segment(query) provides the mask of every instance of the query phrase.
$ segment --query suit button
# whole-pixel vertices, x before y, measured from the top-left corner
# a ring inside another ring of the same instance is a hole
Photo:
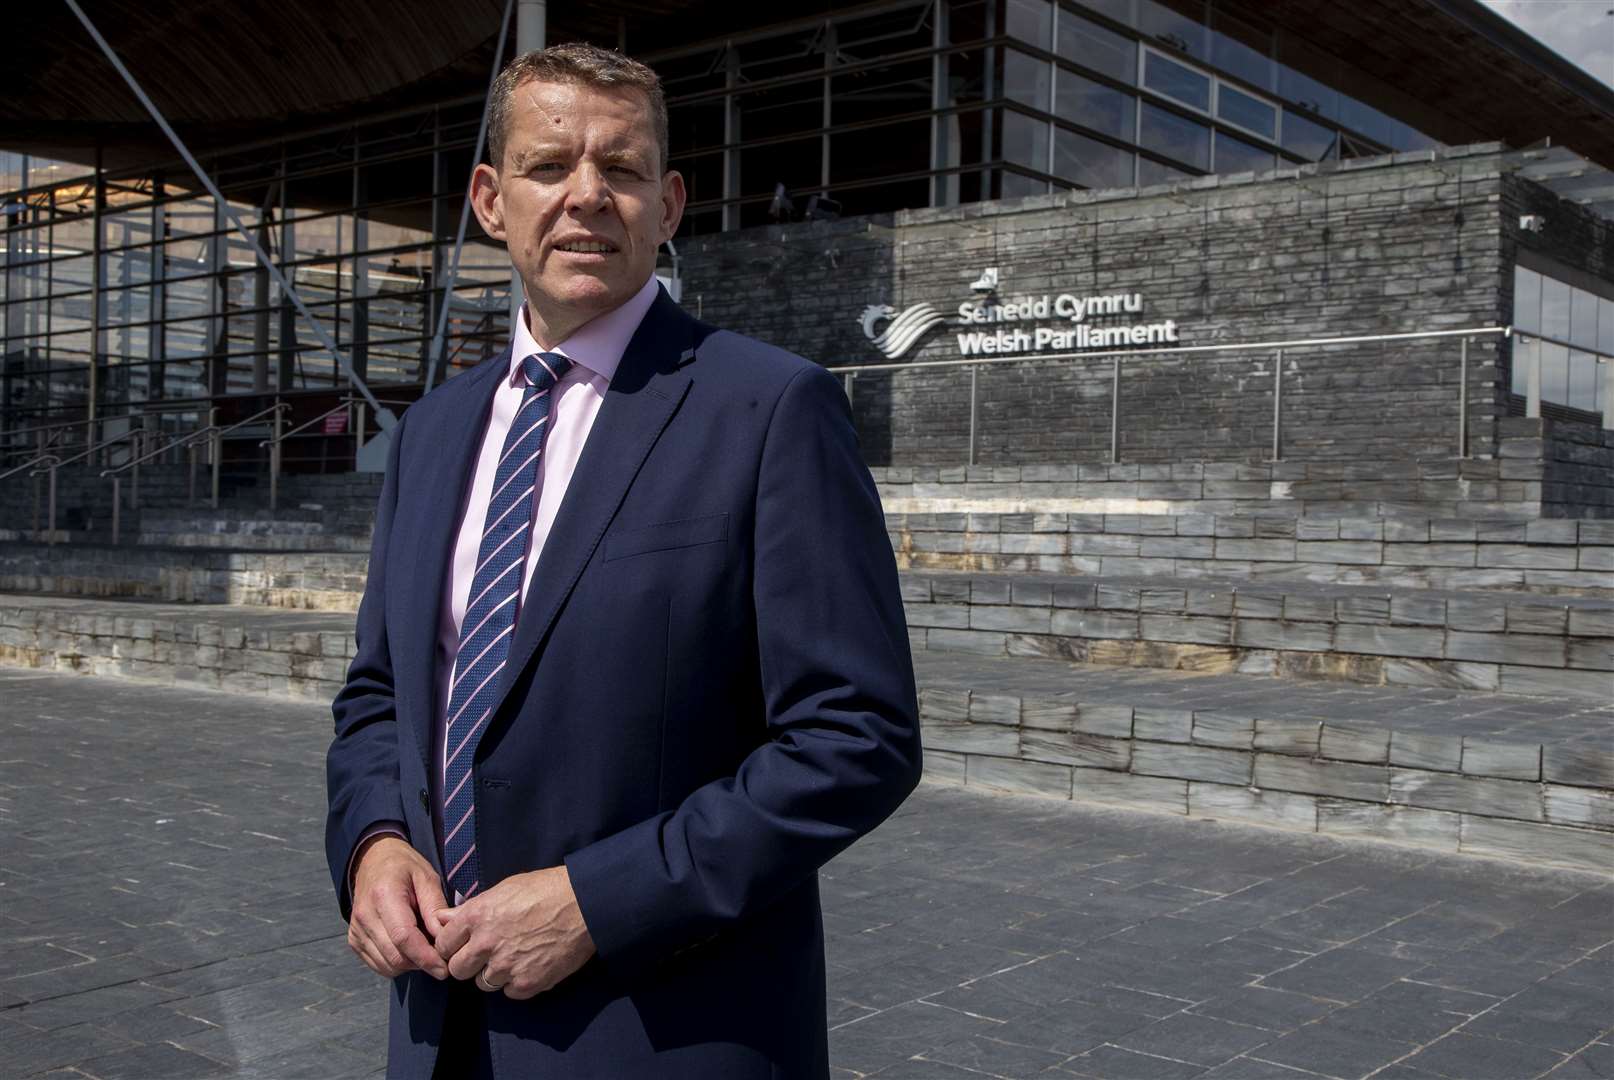
[[[431,809],[429,795],[427,789],[423,788],[418,791],[418,798],[422,809],[429,813]]]

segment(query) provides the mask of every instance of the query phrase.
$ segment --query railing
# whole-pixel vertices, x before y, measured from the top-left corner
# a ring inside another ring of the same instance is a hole
[[[355,410],[356,416],[351,428],[354,445],[355,461],[363,445],[366,426],[368,402],[359,397],[349,396],[343,398],[338,405],[301,424],[284,432],[278,432],[270,438],[259,442],[259,448],[268,448],[270,452],[270,510],[278,509],[278,494],[282,460],[282,444],[328,418],[351,408]],[[408,401],[388,399],[378,399],[381,404],[406,408],[413,403]],[[279,421],[277,417],[275,423],[278,430]]]
[[[30,475],[36,477],[41,474],[48,474],[47,544],[55,545],[57,537],[56,523],[57,513],[57,476],[60,469],[86,459],[97,453],[117,444],[133,440],[137,441],[147,436],[146,428],[132,428],[113,437],[91,445],[79,453],[63,459],[50,454],[33,464]],[[40,531],[38,512],[38,494],[36,486],[33,531],[37,541]],[[20,467],[3,475],[22,471]]]
[[[1005,364],[1047,364],[1081,360],[1110,359],[1109,462],[1120,461],[1122,384],[1124,360],[1154,356],[1180,356],[1225,353],[1268,354],[1273,358],[1270,461],[1283,460],[1283,363],[1286,354],[1298,349],[1363,344],[1456,338],[1460,341],[1456,408],[1457,418],[1456,457],[1468,457],[1468,352],[1471,339],[1491,337],[1507,339],[1516,332],[1512,326],[1486,326],[1462,329],[1247,342],[1212,345],[1010,355],[912,363],[891,363],[831,366],[827,370],[841,375],[849,401],[853,399],[855,379],[870,372],[906,372],[963,367],[969,370],[968,465],[977,465],[979,434],[979,372],[986,367]],[[1605,396],[1605,426],[1614,426],[1610,419],[1610,401]],[[1539,391],[1539,369],[1533,383]],[[1529,415],[1539,415],[1539,403]]]

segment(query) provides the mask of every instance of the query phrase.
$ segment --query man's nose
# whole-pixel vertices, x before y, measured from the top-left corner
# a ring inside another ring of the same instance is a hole
[[[610,198],[610,189],[603,172],[589,162],[582,162],[573,172],[568,193],[567,208],[585,212],[595,212],[602,208]]]

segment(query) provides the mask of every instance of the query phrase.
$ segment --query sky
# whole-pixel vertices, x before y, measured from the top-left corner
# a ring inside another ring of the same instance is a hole
[[[1614,13],[1614,0],[1482,0],[1494,11],[1512,22],[1548,47],[1587,71],[1607,85],[1614,87]]]

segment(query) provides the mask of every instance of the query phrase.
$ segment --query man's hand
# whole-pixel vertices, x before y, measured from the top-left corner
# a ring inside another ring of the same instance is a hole
[[[430,864],[406,842],[393,834],[382,834],[366,841],[358,854],[354,874],[353,897],[347,944],[371,970],[388,979],[411,970],[421,970],[440,980],[448,977],[448,967],[431,942],[439,938],[443,926],[436,916],[445,903],[439,877]]]
[[[477,986],[486,991],[502,990],[509,999],[527,999],[549,989],[582,967],[596,950],[577,905],[566,867],[559,866],[509,877],[457,907],[436,913],[443,929],[435,938],[438,955],[448,962],[448,972],[461,981],[475,977]]]

